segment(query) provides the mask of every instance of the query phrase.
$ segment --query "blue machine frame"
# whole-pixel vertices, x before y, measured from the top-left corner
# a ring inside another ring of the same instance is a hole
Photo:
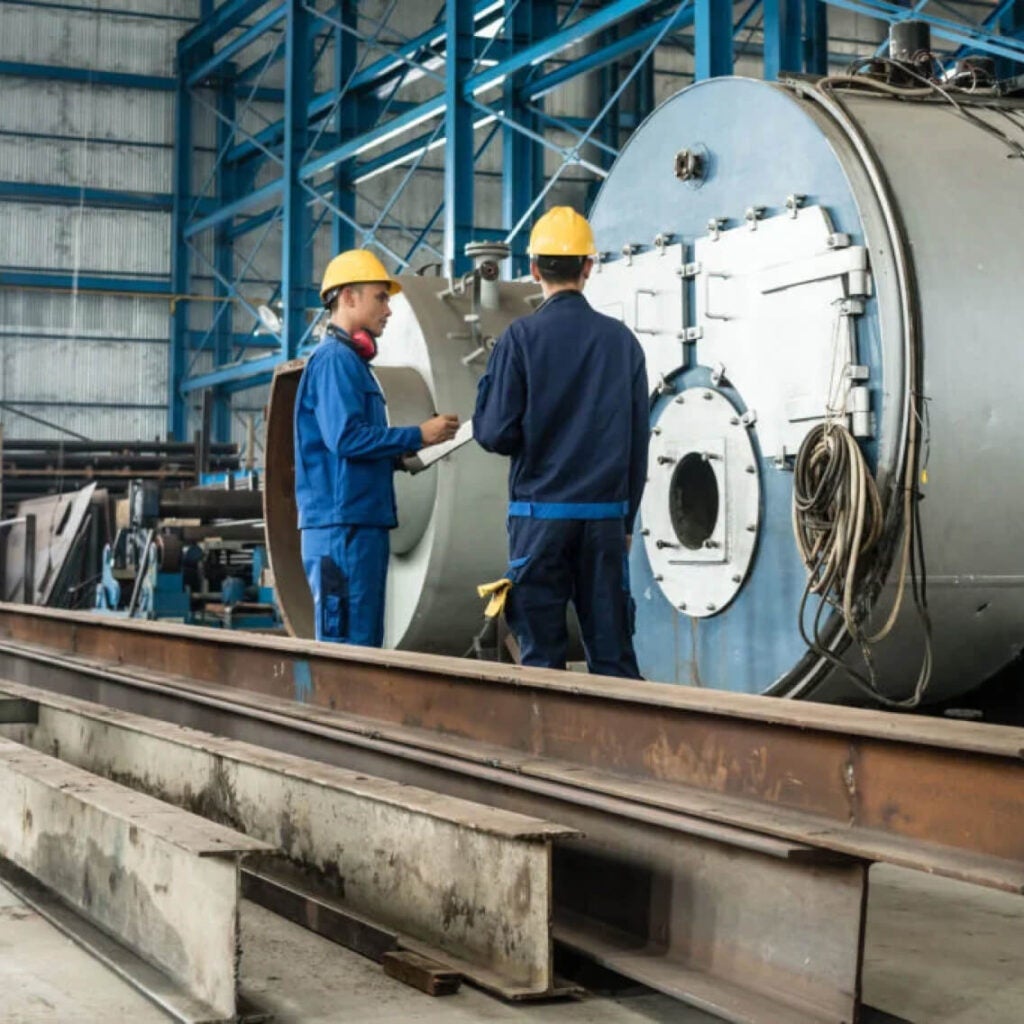
[[[198,391],[214,390],[214,440],[229,440],[231,394],[268,382],[276,365],[295,357],[311,339],[311,311],[317,307],[311,239],[318,227],[329,223],[334,251],[355,245],[373,246],[399,272],[427,254],[459,272],[465,268],[464,243],[492,237],[512,244],[514,270],[523,271],[525,230],[568,167],[600,183],[616,155],[624,133],[645,118],[655,106],[654,71],[658,48],[683,47],[692,53],[695,79],[731,74],[736,56],[760,52],[766,79],[787,71],[823,73],[829,64],[828,5],[891,23],[914,18],[930,22],[933,36],[954,57],[976,52],[996,57],[1002,75],[1024,71],[1024,0],[997,0],[975,25],[953,20],[943,0],[918,0],[906,6],[883,0],[757,0],[736,8],[731,0],[612,0],[584,7],[581,0],[451,0],[440,3],[430,28],[409,39],[388,22],[401,0],[390,0],[379,23],[357,15],[357,0],[284,0],[256,19],[266,0],[201,0],[201,19],[179,40],[176,78],[0,62],[0,74],[176,91],[176,131],[172,194],[122,193],[0,181],[0,198],[172,211],[174,238],[170,279],[78,276],[75,286],[89,291],[145,293],[172,304],[167,428],[178,438],[186,437],[189,407]],[[443,200],[424,224],[405,224],[394,214],[394,205],[429,151],[445,146]],[[480,159],[499,136],[502,141],[502,230],[481,230],[476,223],[474,188]],[[259,330],[249,268],[280,225],[280,282],[258,282],[281,311],[281,331]],[[546,97],[587,72],[599,72],[598,113],[591,119],[557,118],[546,105]],[[395,166],[407,169],[390,198],[363,224],[356,216],[360,182]],[[197,173],[195,125],[201,107],[217,119],[216,159],[204,182]],[[70,275],[0,269],[0,286],[67,289]],[[211,324],[201,331],[190,322],[194,280],[214,280]],[[254,103],[281,103],[282,117],[250,131]],[[437,84],[435,96],[410,99],[409,86],[425,77]],[[266,85],[268,68],[283,62],[283,87]],[[212,353],[212,369],[194,373],[198,353]],[[566,50],[583,42],[584,54],[565,61]],[[249,64],[239,64],[256,44],[263,54]],[[546,176],[544,157],[551,150],[559,161]],[[749,29],[758,27],[764,43],[752,48]],[[573,137],[568,146],[553,139],[555,132]],[[317,75],[331,87],[314,91]]]

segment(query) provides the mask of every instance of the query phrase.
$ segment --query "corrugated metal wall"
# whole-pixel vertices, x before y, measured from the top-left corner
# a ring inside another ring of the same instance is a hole
[[[3,287],[0,291],[0,413],[7,437],[58,437],[62,434],[18,413],[22,412],[96,439],[143,439],[164,435],[166,428],[169,304],[168,299],[47,289],[31,290]],[[0,81],[0,182],[167,194],[172,190],[174,92],[6,75]],[[101,12],[3,4],[0,61],[172,77],[176,41],[198,15],[198,0],[105,0]],[[168,280],[170,267],[170,213],[93,207],[72,193],[62,204],[32,199],[0,202],[0,268],[68,275],[102,274]]]

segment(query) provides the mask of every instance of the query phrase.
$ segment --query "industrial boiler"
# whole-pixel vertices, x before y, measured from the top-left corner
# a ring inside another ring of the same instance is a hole
[[[917,704],[967,692],[1016,657],[1024,637],[1024,523],[1016,509],[1016,448],[1024,428],[1018,369],[1024,307],[1017,242],[1024,227],[1024,107],[979,73],[943,80],[922,64],[874,61],[838,76],[771,83],[729,77],[698,83],[667,100],[631,135],[589,211],[600,254],[585,291],[592,305],[628,324],[646,352],[651,401],[649,474],[630,558],[638,659],[645,678],[669,683],[815,699]],[[423,473],[399,481],[400,528],[395,532],[389,581],[387,645],[462,655],[480,622],[476,585],[503,574],[507,463],[468,444]],[[465,280],[406,277],[376,365],[394,423],[418,422],[437,409],[468,417],[490,345],[510,319],[530,312],[535,285],[494,280],[495,255],[485,253]],[[290,476],[292,365],[275,382],[268,447],[267,518],[272,558],[286,616],[294,633],[311,636],[311,606],[300,567]]]

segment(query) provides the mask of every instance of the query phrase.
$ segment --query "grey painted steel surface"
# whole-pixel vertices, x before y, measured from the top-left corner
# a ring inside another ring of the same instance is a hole
[[[5,729],[5,734],[64,761],[231,825],[273,846],[307,881],[312,871],[325,892],[348,909],[398,931],[404,945],[441,956],[479,984],[514,999],[553,993],[551,930],[551,843],[580,836],[575,829],[200,732],[5,682],[2,693],[39,703],[39,724]]]
[[[845,164],[862,210],[880,302],[883,360],[902,369],[885,397],[904,422],[883,424],[885,442],[905,437],[909,381],[906,346],[916,344],[922,371],[927,459],[921,508],[934,662],[929,699],[941,699],[969,690],[1017,656],[1024,642],[1024,521],[1017,513],[1017,440],[1024,432],[1024,406],[1019,395],[1019,324],[1024,321],[1024,293],[1015,283],[1021,263],[1016,240],[1024,226],[1021,161],[1008,159],[1008,148],[942,102],[907,103],[842,93],[842,105],[853,120],[846,130],[835,122],[833,103],[816,116]],[[876,663],[891,695],[905,695],[911,687],[922,652],[921,628],[907,596],[894,636],[877,650]],[[993,112],[974,111],[1024,145],[1024,122]],[[870,212],[880,205],[892,204],[887,242]],[[879,601],[881,612],[891,606],[896,582],[892,571]],[[885,292],[903,272],[908,280],[898,299],[905,309],[897,315],[896,296]],[[896,451],[882,470],[896,476],[903,453]],[[899,235],[907,267],[892,266],[900,252],[888,249]],[[862,152],[849,153],[849,129]],[[1020,104],[1007,105],[1019,119]],[[858,163],[877,179],[869,182]]]
[[[268,851],[267,845],[95,776],[7,739],[0,739],[0,853],[60,896],[90,920],[120,938],[130,948],[157,965],[183,985],[191,996],[208,1004],[215,1016],[226,1021],[236,1018],[238,943],[239,858],[242,854]]]
[[[655,231],[676,231],[695,259],[696,359],[680,344],[681,370],[715,372],[699,357],[709,323],[733,318],[709,311],[707,272],[699,262],[718,230],[705,227],[709,215],[729,216],[727,230],[752,235],[762,214],[766,224],[787,218],[785,182],[797,197],[794,220],[821,203],[848,221],[838,238],[866,248],[871,287],[859,340],[860,363],[869,364],[874,435],[865,445],[876,466],[888,518],[877,564],[858,581],[858,597],[875,610],[873,628],[883,625],[897,588],[899,545],[906,526],[902,509],[913,396],[919,392],[927,472],[919,482],[934,664],[927,700],[940,700],[968,691],[1014,658],[1024,646],[1024,524],[1017,512],[1016,445],[1024,427],[1024,406],[1019,397],[1019,325],[1024,319],[1024,293],[1016,284],[1020,262],[1016,241],[1024,225],[1021,166],[1008,146],[942,100],[897,100],[799,82],[778,84],[726,79],[701,83],[670,101],[632,136],[593,210],[598,246],[616,253],[624,239],[649,245]],[[758,555],[739,593],[751,599],[701,620],[660,608],[638,619],[638,648],[655,636],[660,650],[679,644],[650,674],[655,678],[821,699],[864,699],[826,659],[808,653],[796,632],[797,607],[768,570],[794,555],[787,515],[766,508]],[[882,692],[893,699],[910,695],[924,654],[923,629],[907,584],[895,631],[872,652]],[[712,155],[706,180],[685,184],[671,180],[671,155],[701,134]],[[1024,106],[1004,100],[1001,111],[970,107],[974,114],[1024,145]],[[787,474],[765,460],[761,470],[776,501],[788,485]],[[840,650],[846,637],[837,620],[825,631],[827,645]],[[750,581],[758,581],[758,556],[767,577],[754,600]],[[651,576],[634,574],[634,585],[646,597]],[[728,110],[735,113],[709,127],[708,118]],[[864,669],[859,653],[850,648],[850,663]],[[601,275],[593,276],[589,290],[599,295]],[[766,664],[776,650],[783,665]],[[624,194],[636,196],[627,215]]]
[[[910,260],[914,294],[919,313],[924,397],[927,404],[928,460],[921,506],[935,662],[931,695],[939,698],[967,690],[1017,656],[1024,645],[1024,519],[1019,514],[1019,438],[1024,435],[1024,406],[1020,394],[1020,326],[1024,319],[1024,291],[1019,286],[1021,262],[1018,240],[1024,227],[1022,167],[1002,143],[959,116],[945,103],[907,104],[843,97],[877,158],[896,205]],[[880,650],[880,670],[910,678],[920,647],[920,630],[907,612],[892,643]],[[992,112],[975,113],[1024,144],[1022,106],[1009,106],[1017,120]]]
[[[506,567],[507,460],[486,453],[475,444],[467,444],[426,472],[396,480],[400,527],[393,535],[386,607],[385,646],[431,652],[464,654],[480,624],[483,609],[475,585],[501,577]],[[528,298],[539,294],[535,285],[501,282],[499,309],[479,309],[479,337],[475,337],[465,317],[473,312],[470,294],[447,296],[448,282],[441,278],[402,276],[403,292],[392,301],[393,314],[380,343],[380,354],[373,365],[388,401],[388,416],[393,425],[417,424],[431,412],[456,413],[464,420],[473,414],[477,384],[488,359],[487,339],[495,339],[513,319],[532,311]],[[312,637],[312,605],[301,564],[295,518],[291,421],[300,362],[279,369],[272,391],[268,428],[266,487],[268,540],[278,593],[290,631],[299,637]]]

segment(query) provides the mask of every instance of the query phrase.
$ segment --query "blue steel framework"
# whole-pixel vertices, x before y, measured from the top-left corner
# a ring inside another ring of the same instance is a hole
[[[177,79],[0,62],[1,74],[177,91],[173,192],[169,195],[119,193],[87,188],[84,202],[121,208],[171,210],[175,237],[170,281],[77,276],[78,288],[169,296],[173,302],[168,430],[185,437],[189,402],[197,391],[214,389],[214,434],[228,438],[231,394],[267,381],[276,363],[295,357],[309,341],[317,302],[312,261],[312,234],[326,224],[335,251],[357,244],[373,246],[399,271],[428,254],[459,272],[465,268],[463,245],[475,237],[509,240],[521,271],[526,230],[567,168],[601,182],[625,134],[653,108],[655,53],[662,46],[685,47],[697,79],[731,73],[736,54],[761,51],[767,79],[787,70],[823,73],[829,65],[827,3],[816,0],[604,0],[452,0],[441,4],[429,28],[409,39],[389,23],[401,0],[388,0],[378,20],[357,12],[357,0],[288,0],[270,7],[265,0],[201,0],[202,18],[178,43]],[[930,21],[934,38],[957,56],[977,51],[997,57],[1002,74],[1024,71],[1024,0],[998,0],[975,25],[956,21],[944,0],[918,0],[911,6],[876,0],[828,0],[829,4],[890,23],[913,17]],[[443,199],[425,224],[402,225],[392,209],[428,151],[444,145]],[[474,199],[478,160],[497,137],[501,137],[502,231],[478,229]],[[553,117],[544,98],[589,71],[598,73],[598,114],[586,120]],[[197,181],[194,128],[201,107],[217,120],[216,159],[206,181]],[[82,190],[0,181],[0,198],[79,204]],[[249,269],[278,224],[280,228],[280,285],[254,281]],[[381,208],[359,194],[359,182],[393,167],[404,169],[402,181]],[[64,288],[71,275],[0,270],[0,286]],[[207,330],[192,329],[193,282],[213,279],[212,321]],[[253,293],[259,283],[261,301],[279,302],[283,327],[279,335],[257,334]],[[255,103],[281,104],[282,116],[255,130],[241,125]],[[213,352],[213,371],[193,374],[196,352]],[[283,88],[266,85],[269,68],[283,62]],[[567,61],[566,50],[584,42],[583,55]],[[555,172],[546,176],[544,156],[555,152]],[[422,86],[423,79],[434,84],[436,93],[424,101]],[[750,29],[760,29],[761,47],[749,46]],[[356,209],[370,210],[371,221],[359,222]],[[443,249],[431,241],[443,229]],[[332,85],[315,92],[316,78]],[[260,356],[239,360],[254,348]]]

